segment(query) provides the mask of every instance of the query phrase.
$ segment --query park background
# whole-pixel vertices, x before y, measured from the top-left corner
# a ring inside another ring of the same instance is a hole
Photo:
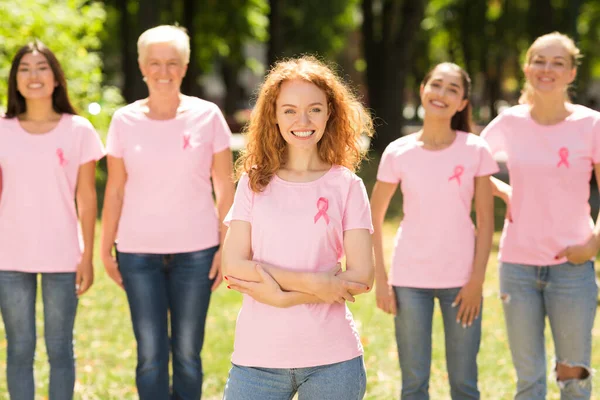
[[[104,0],[0,0],[0,110],[6,105],[7,79],[11,59],[19,47],[37,37],[54,51],[65,69],[71,96],[80,113],[91,120],[104,139],[112,114],[118,107],[148,95],[137,65],[136,41],[141,32],[155,25],[176,23],[186,28],[191,36],[192,57],[181,91],[218,103],[234,132],[240,132],[252,109],[253,95],[270,65],[277,59],[302,54],[315,54],[338,65],[340,74],[355,87],[376,117],[377,134],[371,143],[370,162],[364,162],[360,172],[369,190],[373,186],[378,157],[390,141],[419,127],[420,117],[418,86],[428,69],[440,61],[453,61],[466,68],[473,80],[474,120],[481,128],[506,107],[516,104],[523,79],[521,68],[526,49],[537,36],[557,30],[574,37],[584,56],[571,92],[574,103],[600,108],[600,0]],[[77,378],[75,399],[136,399],[135,380],[136,351],[125,294],[110,281],[96,256],[96,281],[90,292],[80,299],[76,329]],[[510,399],[514,391],[515,377],[508,348],[498,288],[496,253],[499,235],[497,231],[484,290],[483,336],[479,359],[481,392],[484,399]],[[391,317],[376,309],[374,293],[368,293],[351,305],[363,339],[368,376],[367,399],[391,399],[399,397],[400,379]],[[242,297],[221,287],[213,297],[207,324],[207,335],[203,354],[205,399],[220,399],[230,364],[235,321]],[[439,311],[435,315],[433,344],[434,349],[430,389],[432,399],[449,399],[444,353],[443,327]],[[38,306],[38,350],[36,358],[37,399],[46,399],[48,370],[43,339],[41,302]],[[401,216],[401,196],[395,196],[385,225],[388,260],[393,246],[393,237]],[[0,324],[0,399],[8,398],[5,377],[6,340]],[[554,351],[547,332],[549,399],[560,398],[551,374]],[[600,323],[597,318],[593,333],[594,347],[592,366],[600,366]],[[104,160],[97,171],[100,202],[106,177]],[[501,230],[504,211],[503,204],[496,202],[496,231]],[[594,376],[594,397],[600,399],[600,379]]]

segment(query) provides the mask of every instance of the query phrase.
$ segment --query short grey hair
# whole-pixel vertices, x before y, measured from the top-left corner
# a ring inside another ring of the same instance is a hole
[[[138,58],[139,62],[144,62],[148,46],[152,44],[163,43],[169,43],[174,45],[181,57],[184,64],[189,64],[190,56],[190,39],[184,27],[169,25],[161,25],[147,30],[141,34],[137,42]]]

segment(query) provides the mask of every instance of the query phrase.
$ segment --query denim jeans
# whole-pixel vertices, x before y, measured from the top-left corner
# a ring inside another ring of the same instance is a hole
[[[36,319],[35,310],[38,274],[12,271],[0,271],[0,309],[5,328],[7,343],[7,379],[8,389],[11,400],[33,400],[35,390],[33,369],[36,341]],[[73,330],[78,300],[75,287],[75,273],[41,273],[44,320],[44,334],[50,368],[49,400],[68,400],[73,398],[75,378],[75,366],[73,346]]]
[[[265,368],[240,366],[233,364],[226,385],[223,400],[290,400],[298,392],[298,400],[358,400],[363,399],[366,389],[366,374],[362,355],[347,361],[326,365],[303,368]]]
[[[439,300],[444,324],[446,356],[446,363],[452,399],[479,399],[480,395],[477,384],[478,379],[477,358],[481,337],[481,316],[473,321],[472,326],[465,328],[456,321],[459,307],[451,307],[461,288],[431,289],[404,287],[394,287],[398,310],[395,320],[396,337],[402,380],[401,400],[422,400],[429,399],[428,393],[432,352],[432,325],[435,297]]]
[[[196,400],[201,398],[203,373],[200,353],[203,345],[206,319],[213,281],[208,276],[217,246],[211,248],[194,252],[171,254],[149,254],[117,252],[118,262],[129,304],[132,323],[137,345],[136,384],[140,400]],[[169,363],[170,350],[172,353],[172,394],[170,394]]]
[[[505,314],[509,343],[518,380],[515,400],[546,399],[546,362],[544,332],[546,315],[548,317],[554,341],[557,362],[571,366],[584,367],[590,374],[586,379],[560,382],[561,400],[591,399],[591,358],[592,332],[596,310],[598,289],[596,283],[593,262],[589,261],[578,266],[568,263],[552,266],[530,266],[507,263],[500,263],[500,289]]]

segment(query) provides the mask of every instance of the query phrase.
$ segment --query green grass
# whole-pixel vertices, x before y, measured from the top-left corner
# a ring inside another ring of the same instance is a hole
[[[76,325],[77,382],[75,390],[77,399],[121,400],[136,399],[135,374],[136,345],[133,336],[125,295],[105,274],[98,258],[96,258],[96,281],[90,292],[81,298]],[[376,308],[374,292],[362,296],[351,307],[360,330],[364,346],[368,378],[367,399],[398,399],[400,388],[400,377],[393,330],[392,318]],[[483,399],[510,399],[516,382],[506,339],[501,303],[498,297],[498,280],[495,248],[490,261],[484,292],[483,337],[479,357],[480,387]],[[208,318],[205,347],[202,354],[205,371],[204,399],[220,399],[230,364],[229,359],[232,349],[235,321],[241,302],[241,296],[222,287],[213,296]],[[444,352],[443,328],[440,312],[436,309],[433,339],[433,360],[431,373],[430,392],[432,399],[449,399]],[[36,372],[37,399],[46,399],[49,370],[43,340],[42,306],[41,301],[38,305],[38,346],[35,366]],[[5,377],[6,342],[2,325],[0,327],[0,399],[8,399]],[[600,322],[597,318],[594,330],[594,349],[592,365],[600,366]],[[397,221],[390,221],[386,226],[386,252],[390,255]],[[559,390],[549,374],[549,399],[559,399]],[[554,352],[548,332],[547,357],[550,371]],[[600,380],[594,377],[594,398],[600,398]]]

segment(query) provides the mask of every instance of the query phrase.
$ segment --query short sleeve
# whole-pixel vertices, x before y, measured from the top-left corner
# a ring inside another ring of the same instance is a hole
[[[481,137],[487,142],[492,155],[495,155],[500,152],[506,151],[505,144],[505,135],[504,128],[505,126],[504,115],[500,114],[485,127],[481,133]]]
[[[366,189],[362,180],[356,178],[351,184],[344,210],[342,225],[343,231],[354,229],[367,229],[373,234],[370,205]]]
[[[230,129],[223,115],[218,107],[215,106],[216,109],[213,115],[212,120],[212,129],[214,134],[213,139],[213,153],[218,153],[230,147],[231,138],[232,134]]]
[[[97,132],[89,121],[83,118],[83,121],[80,134],[81,134],[80,154],[79,161],[81,165],[91,161],[97,161],[104,157],[105,153],[104,146]]]
[[[594,165],[600,163],[600,112],[598,115],[595,119],[592,128],[592,137],[593,142],[592,151],[592,160]]]
[[[119,135],[119,131],[118,126],[120,125],[119,120],[119,116],[118,112],[112,117],[107,136],[107,141],[106,150],[108,155],[119,158],[123,158],[123,150]]]
[[[479,153],[479,164],[478,169],[475,176],[485,176],[494,174],[498,172],[499,168],[497,163],[494,159],[492,155],[488,145],[485,141],[481,140],[480,146],[478,147]]]
[[[395,147],[392,143],[386,147],[382,155],[378,168],[377,176],[377,180],[380,181],[390,183],[398,183],[400,180],[399,174],[396,171],[396,158],[393,150]]]
[[[233,204],[224,220],[224,225],[229,226],[231,221],[235,220],[239,220],[248,222],[252,221],[251,215],[254,197],[254,193],[249,186],[249,179],[247,174],[244,174],[239,181],[236,190]]]

